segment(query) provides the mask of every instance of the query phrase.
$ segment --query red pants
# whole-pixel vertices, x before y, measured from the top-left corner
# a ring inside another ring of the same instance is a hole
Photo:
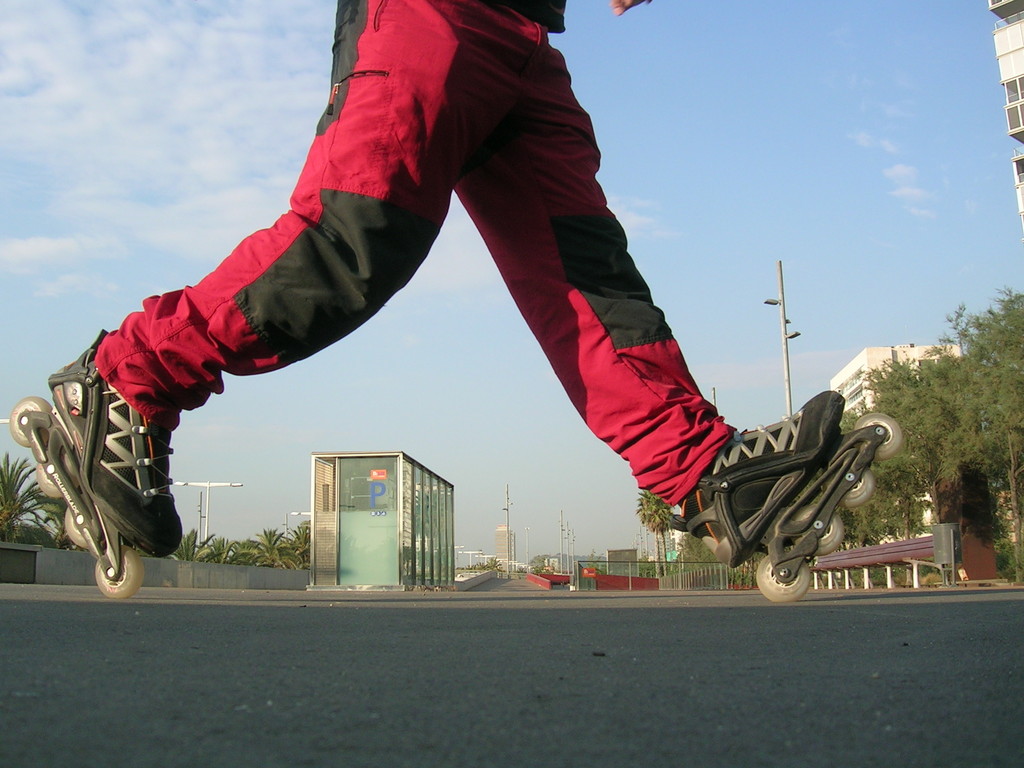
[[[478,227],[512,295],[577,409],[595,434],[628,460],[640,486],[676,504],[696,483],[732,432],[698,391],[668,326],[626,249],[626,239],[595,179],[600,157],[589,118],[574,98],[562,56],[549,45],[545,29],[508,9],[474,0],[342,0],[339,6],[331,97],[286,214],[269,229],[254,233],[198,285],[149,299],[101,344],[96,362],[103,377],[153,422],[174,429],[182,409],[193,409],[223,390],[222,372],[243,376],[273,370],[317,352],[361,325],[409,280],[424,259],[444,219],[454,188]]]

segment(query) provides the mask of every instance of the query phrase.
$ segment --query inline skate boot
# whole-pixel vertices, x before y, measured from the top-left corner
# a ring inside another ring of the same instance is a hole
[[[137,549],[155,556],[166,556],[177,548],[183,531],[169,489],[170,431],[150,423],[101,378],[93,361],[103,333],[80,358],[48,378],[54,404],[36,396],[23,399],[13,409],[9,425],[13,439],[21,445],[30,448],[37,462],[36,481],[43,493],[54,498],[63,497],[67,503],[65,530],[72,542],[96,556],[96,581],[102,593],[113,598],[131,597],[141,585],[145,571]]]
[[[839,548],[845,533],[841,517],[834,512],[840,503],[852,508],[866,502],[874,492],[875,482],[870,462],[890,458],[902,449],[903,435],[896,421],[882,414],[863,415],[852,431],[843,436],[839,426],[846,400],[836,392],[823,392],[809,401],[797,414],[770,426],[739,433],[721,450],[709,473],[700,480],[696,489],[684,499],[672,525],[699,537],[721,562],[732,568],[748,560],[759,550],[767,553],[757,569],[757,583],[762,593],[772,602],[792,602],[802,598],[811,584],[810,560]]]

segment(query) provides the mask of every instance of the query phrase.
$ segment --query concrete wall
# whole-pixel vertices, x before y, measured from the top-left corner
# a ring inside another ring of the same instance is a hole
[[[33,583],[35,576],[35,563],[36,553],[41,547],[0,542],[0,582],[9,583]]]
[[[538,574],[528,573],[526,577],[527,580],[545,589],[550,590],[555,587],[562,587],[570,585],[571,577],[567,574]]]
[[[461,573],[456,575],[455,587],[457,591],[468,591],[480,585],[497,577],[497,572],[493,571],[475,573]]]
[[[148,557],[143,559],[145,574],[143,587],[164,587],[227,589],[305,590],[309,583],[309,571],[180,561]],[[0,582],[71,585],[95,585],[95,560],[89,553],[81,551],[69,551],[0,542]]]

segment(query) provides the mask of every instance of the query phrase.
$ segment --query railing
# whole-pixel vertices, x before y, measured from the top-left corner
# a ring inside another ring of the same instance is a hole
[[[641,561],[633,562],[579,561],[577,565],[574,581],[577,590],[584,591],[608,590],[625,591],[656,590],[688,590],[692,591],[742,589],[751,588],[754,584],[754,570],[749,567],[730,569],[718,562],[671,562]]]
[[[994,28],[998,30],[999,29],[1008,26],[1024,19],[1024,12],[1019,12],[1008,17],[1000,19],[995,23]],[[992,6],[991,1],[990,3],[990,9]]]

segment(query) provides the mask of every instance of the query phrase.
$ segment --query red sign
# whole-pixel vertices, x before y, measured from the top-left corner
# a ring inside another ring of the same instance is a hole
[[[585,578],[596,578],[597,574],[596,568],[588,568],[586,567],[581,570],[581,576]]]
[[[384,469],[374,469],[370,471],[370,480],[376,480],[380,481],[387,480],[388,474],[388,470]]]

